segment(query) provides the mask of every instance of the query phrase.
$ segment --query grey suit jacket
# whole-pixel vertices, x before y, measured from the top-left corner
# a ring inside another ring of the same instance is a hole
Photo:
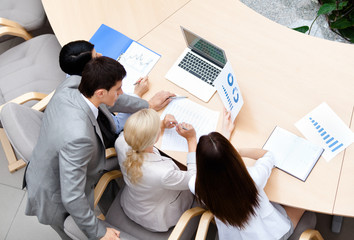
[[[83,232],[91,239],[101,238],[105,233],[105,226],[95,216],[93,211],[94,187],[102,174],[105,164],[105,150],[100,129],[96,120],[91,110],[80,94],[77,88],[81,78],[77,76],[72,76],[64,81],[57,89],[53,97],[46,108],[37,144],[31,156],[26,175],[28,198],[26,209],[26,215],[36,215],[41,223],[63,227],[64,220],[70,214]]]

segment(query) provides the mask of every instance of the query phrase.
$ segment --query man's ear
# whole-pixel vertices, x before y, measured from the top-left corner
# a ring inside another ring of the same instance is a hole
[[[102,98],[105,94],[107,90],[103,89],[97,89],[94,93],[95,96],[99,98]]]

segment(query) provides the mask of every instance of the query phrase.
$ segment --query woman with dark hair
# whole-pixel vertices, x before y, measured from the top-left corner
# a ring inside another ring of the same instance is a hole
[[[214,214],[216,223],[218,230],[219,239],[285,239],[289,238],[302,215],[304,210],[300,209],[290,208],[285,209],[278,204],[271,203],[263,190],[274,166],[275,160],[272,154],[262,149],[240,149],[238,152],[228,140],[234,128],[234,124],[230,121],[230,113],[224,112],[224,120],[223,135],[219,133],[215,132],[210,133],[201,137],[197,145],[195,154],[197,167],[197,172],[195,176],[191,178],[189,185],[190,189],[195,195],[198,201],[207,208]],[[246,167],[243,161],[243,157],[257,160],[255,164],[251,167]],[[179,129],[181,135],[187,135],[189,130]],[[194,155],[192,148],[189,154]]]

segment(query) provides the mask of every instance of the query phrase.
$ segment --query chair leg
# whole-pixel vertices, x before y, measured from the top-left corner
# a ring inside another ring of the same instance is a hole
[[[332,218],[332,225],[331,229],[333,233],[340,233],[342,225],[343,219],[343,217],[342,216],[338,216],[334,215]]]
[[[21,159],[18,160],[12,147],[3,128],[0,128],[0,140],[6,157],[8,161],[8,167],[10,172],[13,173],[13,172],[22,168],[26,166],[26,162],[25,162]]]

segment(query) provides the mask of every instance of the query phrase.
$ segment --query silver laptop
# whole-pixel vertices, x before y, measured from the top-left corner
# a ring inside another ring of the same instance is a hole
[[[216,91],[213,85],[213,83],[223,68],[227,61],[225,53],[222,49],[209,42],[186,29],[180,26],[188,47],[183,52],[165,76],[168,80],[183,88],[192,94],[207,103]]]

